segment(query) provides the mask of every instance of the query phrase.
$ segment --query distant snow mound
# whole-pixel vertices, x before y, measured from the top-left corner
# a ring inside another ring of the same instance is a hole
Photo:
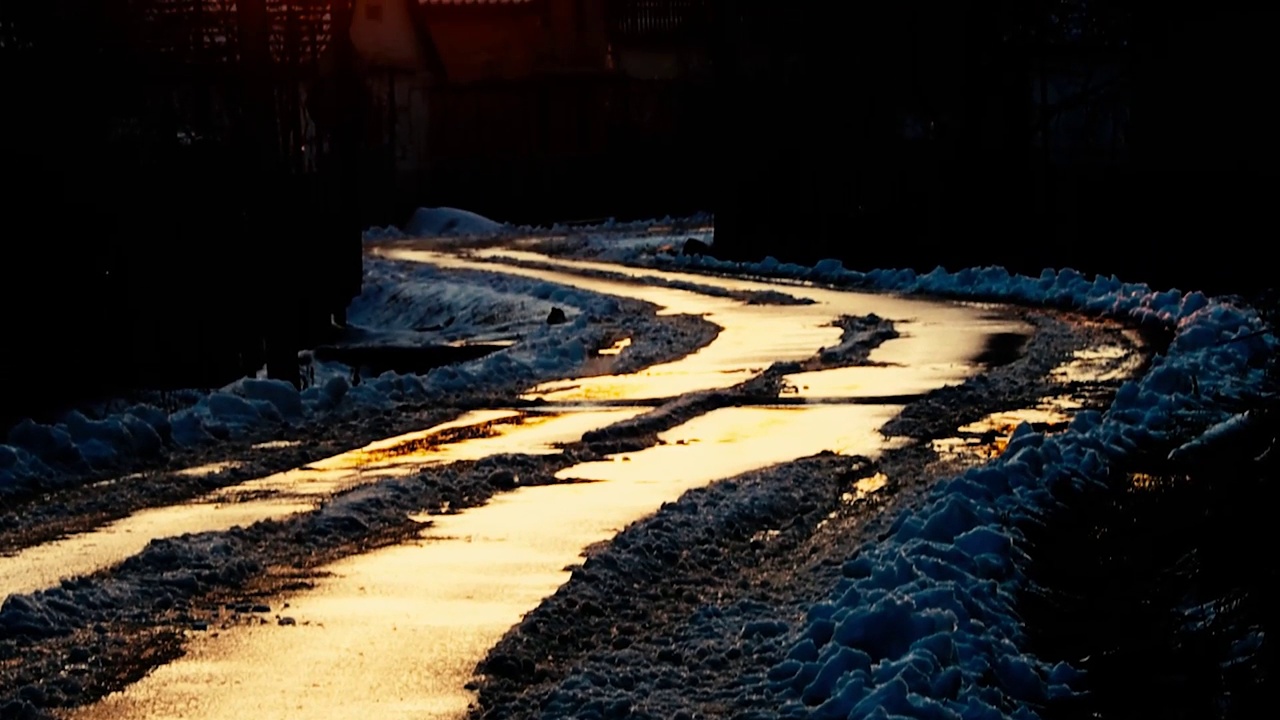
[[[418,208],[404,229],[408,236],[424,237],[495,235],[505,231],[507,226],[469,211],[446,207],[437,208]]]

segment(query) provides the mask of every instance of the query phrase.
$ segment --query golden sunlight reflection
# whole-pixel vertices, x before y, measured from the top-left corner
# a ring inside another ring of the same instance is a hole
[[[700,350],[673,362],[656,365],[636,373],[586,378],[549,383],[535,387],[524,397],[558,401],[596,400],[607,399],[650,400],[710,389],[724,389],[749,379],[765,369],[775,360],[798,362],[807,359],[823,347],[839,343],[840,330],[826,324],[830,319],[829,311],[807,317],[797,317],[790,308],[734,304],[707,315],[707,319],[723,328],[715,340]]]
[[[993,432],[1010,436],[1022,423],[1047,426],[1064,425],[1070,421],[1070,416],[1056,408],[1039,406],[1034,408],[1028,408],[991,414],[976,422],[959,427],[958,430],[963,433],[980,433]]]
[[[1053,369],[1049,375],[1062,382],[1107,382],[1126,379],[1134,375],[1141,367],[1144,362],[1142,355],[1119,345],[1108,345],[1079,350],[1074,353],[1072,359]]]
[[[477,460],[490,455],[507,453],[552,454],[560,452],[559,444],[576,441],[587,431],[634,416],[644,410],[636,408],[612,409],[558,413],[505,410],[473,411],[458,419],[428,429],[391,438],[299,468],[243,483],[221,492],[220,496],[267,492],[298,496],[326,496],[381,479],[406,475],[430,465],[467,460]]]
[[[935,439],[930,442],[934,451],[940,455],[949,456],[959,456],[982,460],[992,459],[1002,454],[1009,441],[1008,436],[998,436],[988,441],[981,438],[971,437],[956,437]]]
[[[893,320],[900,336],[874,349],[869,359],[874,363],[923,369],[861,368],[827,381],[802,374],[796,388],[809,384],[812,397],[884,397],[912,387],[914,393],[941,383],[960,382],[977,370],[972,361],[983,351],[988,336],[999,333],[1029,333],[1029,327],[1019,320],[995,317],[989,310],[945,302],[873,293],[840,291],[799,284],[783,285],[755,280],[633,268],[606,263],[551,258],[536,253],[496,249],[476,249],[477,257],[541,262],[556,269],[543,269],[497,264],[404,246],[380,248],[376,253],[395,260],[427,263],[448,269],[481,270],[516,275],[649,302],[661,307],[661,314],[699,314],[724,329],[711,344],[682,359],[628,375],[574,379],[540,385],[525,397],[554,401],[607,400],[642,400],[665,398],[692,391],[728,388],[779,361],[802,361],[840,341],[840,330],[830,324],[840,316],[863,316],[873,313]],[[749,305],[739,301],[644,283],[645,278],[710,286],[734,292],[781,292],[813,301],[807,305]],[[574,271],[622,273],[632,281],[579,275]],[[876,370],[885,370],[883,383],[874,379]],[[824,383],[823,391],[813,389],[818,382]],[[914,382],[913,373],[924,377]]]
[[[27,593],[56,585],[63,579],[87,574],[111,566],[143,550],[151,540],[194,532],[219,531],[273,517],[282,517],[312,509],[312,503],[299,501],[287,502],[263,499],[251,503],[225,504],[206,502],[144,510],[90,532],[71,536],[25,549],[13,555],[0,556],[0,602],[10,594]]]
[[[1050,432],[1062,429],[1070,422],[1075,412],[1084,406],[1072,396],[1060,395],[1041,398],[1036,406],[992,413],[977,421],[956,428],[960,436],[932,440],[931,444],[936,453],[954,458],[961,457],[973,460],[988,460],[999,456],[1005,451],[1013,433],[1024,423],[1032,425],[1042,432]]]
[[[924,394],[942,385],[961,383],[973,372],[967,363],[907,367],[894,365],[888,366],[858,366],[792,374],[783,377],[788,386],[787,396],[809,399],[825,398],[842,399],[856,398],[895,397]]]
[[[1175,488],[1178,484],[1186,481],[1186,475],[1163,475],[1137,472],[1128,474],[1130,483],[1129,488],[1130,492],[1159,492],[1168,491]]]
[[[662,444],[635,452],[613,455],[606,460],[584,463],[559,471],[555,477],[563,479],[605,480],[670,487],[674,476],[698,484],[810,455],[826,450],[849,454],[875,454],[882,448],[879,427],[900,412],[900,407],[877,405],[819,405],[815,406],[734,407],[715,410],[659,435]]]
[[[388,477],[403,476],[427,466],[511,452],[548,454],[560,452],[557,445],[579,440],[585,431],[632,417],[643,410],[633,407],[559,413],[522,413],[511,410],[474,412],[427,430],[385,440],[305,466],[225,488],[187,504],[144,510],[87,533],[79,534],[0,557],[0,599],[12,594],[30,592],[56,584],[62,579],[87,574],[113,565],[142,550],[153,539],[200,532],[219,531],[268,519],[277,519],[312,509],[316,500]]]
[[[489,504],[454,515],[434,516],[418,542],[384,549],[322,567],[316,588],[288,598],[290,625],[273,624],[231,628],[218,637],[194,636],[187,656],[157,670],[127,690],[70,717],[81,720],[174,717],[205,719],[247,717],[268,720],[303,717],[320,720],[356,717],[450,719],[462,718],[472,697],[465,689],[476,665],[509,628],[570,577],[566,567],[580,562],[584,549],[609,538],[687,490],[736,473],[794,459],[826,449],[866,455],[877,455],[882,443],[876,429],[900,408],[867,405],[723,409],[662,434],[668,444],[598,463],[585,463],[558,474],[563,477],[605,479],[609,482],[523,487],[495,497]]]
[[[854,484],[854,492],[845,495],[845,500],[860,500],[871,494],[884,488],[887,483],[888,479],[886,475],[882,473],[877,474],[859,479]]]
[[[1147,490],[1156,487],[1158,483],[1158,479],[1154,475],[1146,473],[1133,473],[1129,475],[1132,489]]]
[[[881,363],[913,366],[932,365],[943,367],[956,363],[969,363],[982,351],[989,336],[1001,333],[1030,334],[1031,326],[1011,318],[1001,318],[991,312],[993,307],[907,297],[889,294],[828,289],[807,284],[764,281],[738,277],[725,277],[642,268],[632,268],[601,262],[552,258],[532,252],[485,247],[474,252],[477,257],[537,262],[570,271],[623,273],[638,281],[647,278],[715,287],[736,292],[780,292],[812,301],[814,306],[789,306],[790,314],[808,318],[808,312],[825,312],[828,321],[842,315],[861,316],[873,313],[894,321],[900,337],[877,348],[870,359]],[[400,259],[432,261],[421,257],[415,258],[412,251],[388,251],[401,253]],[[535,276],[539,271],[503,266],[503,272],[524,270]],[[681,308],[678,312],[696,312]]]

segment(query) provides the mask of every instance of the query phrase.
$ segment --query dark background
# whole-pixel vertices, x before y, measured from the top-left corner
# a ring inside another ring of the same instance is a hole
[[[46,417],[73,402],[143,388],[218,385],[268,363],[273,375],[295,379],[297,349],[325,338],[360,284],[360,229],[404,222],[418,205],[453,205],[519,224],[608,217],[632,219],[711,210],[717,215],[717,253],[732,258],[809,261],[836,256],[853,268],[1001,265],[1026,273],[1067,266],[1165,287],[1247,293],[1273,284],[1270,257],[1279,154],[1270,109],[1276,64],[1273,38],[1280,10],[1234,11],[1115,0],[920,0],[878,3],[682,0],[649,3],[604,0],[609,47],[637,47],[682,57],[680,73],[660,78],[627,76],[623,71],[438,83],[431,93],[430,174],[408,183],[388,171],[377,104],[335,27],[350,21],[350,0],[299,2],[327,19],[309,26],[271,21],[275,0],[248,2],[228,23],[236,53],[219,57],[187,19],[158,21],[146,12],[178,0],[62,0],[0,5],[0,162],[9,180],[0,195],[0,297],[6,314],[0,370],[7,378],[0,423],[28,415]],[[307,151],[288,141],[303,110],[315,115],[324,143]],[[304,62],[307,47],[327,46],[325,62]],[[329,107],[306,107],[298,88],[308,88]],[[521,146],[495,146],[492,137],[528,137]]]
[[[796,257],[837,256],[853,267],[906,266],[922,269],[996,263],[1024,272],[1064,266],[1184,289],[1244,290],[1271,283],[1266,253],[1272,242],[1271,201],[1277,188],[1277,139],[1269,121],[1267,88],[1278,64],[1273,53],[1276,11],[1230,11],[1186,4],[1118,2],[988,2],[860,4],[840,22],[770,22],[765,3],[748,3],[737,28],[726,31],[721,57],[740,58],[719,75],[724,125],[737,131],[722,149],[725,167],[736,166],[717,208],[717,243],[740,258],[780,252],[773,238],[790,236]],[[1037,83],[1045,76],[1088,79],[1044,103]],[[743,70],[762,56],[766,75],[788,100],[759,103],[760,70]],[[901,129],[905,113],[935,120],[934,130],[924,139],[907,139]],[[1097,141],[1098,129],[1115,125],[1109,141]]]

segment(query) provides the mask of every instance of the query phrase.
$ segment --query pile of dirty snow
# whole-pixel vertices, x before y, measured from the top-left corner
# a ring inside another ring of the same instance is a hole
[[[286,426],[296,427],[361,413],[392,411],[398,404],[435,402],[450,396],[484,397],[514,393],[538,382],[566,376],[604,343],[597,320],[621,315],[623,307],[617,298],[529,279],[490,273],[445,273],[429,266],[394,263],[370,258],[367,262],[363,294],[353,301],[348,316],[356,341],[367,343],[414,345],[470,340],[515,339],[516,344],[476,360],[438,368],[421,375],[387,372],[363,379],[339,363],[315,363],[312,385],[300,391],[284,381],[247,377],[211,392],[188,391],[189,406],[170,413],[144,403],[97,419],[72,411],[59,422],[46,425],[27,420],[14,427],[0,446],[0,500],[56,490],[92,473],[106,472],[140,458],[156,457],[175,447],[191,447]],[[552,306],[564,310],[566,323],[550,326],[545,322]]]
[[[469,211],[446,207],[428,208],[423,207],[416,210],[403,230],[406,235],[415,237],[496,236],[508,230],[508,226]]]

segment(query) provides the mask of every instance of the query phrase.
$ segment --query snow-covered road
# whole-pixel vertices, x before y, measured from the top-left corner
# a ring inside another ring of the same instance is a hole
[[[86,704],[161,664],[165,666],[75,717],[381,716],[461,717],[526,717],[808,716],[863,717],[873,706],[920,717],[1026,709],[1028,700],[1071,691],[1071,668],[1043,667],[1021,651],[1008,588],[1016,585],[1017,533],[1000,524],[1038,502],[1036,472],[1005,461],[1011,454],[1051,475],[1087,476],[1124,448],[1165,417],[1206,401],[1177,395],[1176,373],[1195,366],[1200,387],[1229,393],[1232,373],[1270,339],[1219,347],[1205,340],[1257,331],[1248,315],[1193,295],[1155,294],[1100,280],[1080,286],[1070,274],[1030,281],[986,271],[969,276],[889,274],[871,282],[829,264],[811,270],[769,262],[742,268],[685,258],[665,262],[634,241],[626,249],[636,263],[683,265],[659,270],[494,249],[463,255],[416,242],[381,245],[367,261],[381,275],[355,309],[362,343],[441,339],[521,340],[506,351],[420,377],[381,376],[356,387],[339,387],[348,369],[326,366],[298,409],[313,427],[339,408],[392,408],[410,398],[488,409],[471,419],[523,418],[484,437],[397,438],[305,469],[230,484],[209,498],[273,520],[242,529],[175,522],[126,534],[111,525],[0,559],[0,592],[14,592],[0,611],[0,708],[33,715]],[[832,287],[846,282],[1055,302],[1180,325],[1169,359],[1107,411],[1114,391],[1147,368],[1132,336],[1117,325],[995,305],[908,298]],[[242,386],[178,419],[186,429],[224,425],[295,405],[271,386]],[[125,563],[29,595],[61,574],[83,575],[127,557]],[[541,323],[552,303],[568,312],[564,326]],[[1033,421],[1005,451],[1013,422]],[[708,270],[753,274],[754,280],[701,275]],[[135,537],[104,552],[111,534]],[[367,442],[383,420],[357,430]],[[206,502],[173,506],[179,516]],[[968,470],[996,456],[991,471]],[[188,530],[199,534],[144,542]]]

